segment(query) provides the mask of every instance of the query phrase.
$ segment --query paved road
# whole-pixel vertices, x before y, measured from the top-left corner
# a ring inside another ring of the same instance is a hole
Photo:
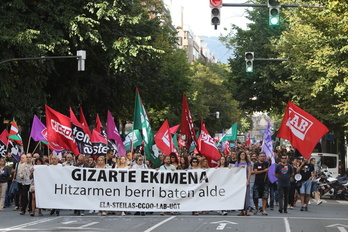
[[[239,231],[276,232],[310,232],[314,231],[319,232],[348,232],[348,201],[344,201],[324,199],[324,204],[317,206],[312,202],[308,212],[301,212],[299,207],[296,207],[287,214],[280,214],[277,210],[271,211],[268,210],[269,216],[263,216],[259,215],[253,216],[237,216],[238,212],[231,212],[226,216],[221,216],[214,212],[197,216],[194,216],[187,212],[179,215],[172,215],[162,216],[157,213],[150,215],[141,216],[131,215],[122,216],[118,215],[99,216],[96,214],[87,214],[84,216],[74,216],[73,211],[63,210],[59,217],[55,216],[50,216],[48,211],[44,211],[44,216],[40,216],[30,217],[28,214],[24,215],[19,215],[19,211],[13,211],[12,208],[7,208],[0,212],[0,231],[117,231],[138,232],[142,231],[151,232],[160,232],[164,231],[168,232],[189,231]]]

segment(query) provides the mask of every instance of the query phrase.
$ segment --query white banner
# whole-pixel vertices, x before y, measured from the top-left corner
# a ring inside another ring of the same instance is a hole
[[[71,209],[92,210],[123,211],[144,211],[157,212],[221,210],[235,210],[242,209],[244,205],[246,189],[246,168],[216,168],[182,171],[133,170],[117,169],[102,169],[53,166],[40,165],[35,167],[34,176],[37,207],[42,208]]]

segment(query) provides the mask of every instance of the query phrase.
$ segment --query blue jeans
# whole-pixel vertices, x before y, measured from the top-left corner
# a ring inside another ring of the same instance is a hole
[[[300,194],[305,194],[310,195],[312,186],[312,181],[310,180],[306,180],[306,181],[302,183],[300,190]]]
[[[278,192],[277,188],[278,182],[276,181],[273,183],[269,183],[270,199],[270,205],[269,203],[270,208],[274,208],[274,201],[277,202],[279,202]]]
[[[9,189],[10,191],[10,187],[12,183],[12,180],[10,180],[6,183],[8,183],[6,193],[4,206],[6,207],[10,207],[11,205],[11,201],[13,197],[14,196],[10,196]]]

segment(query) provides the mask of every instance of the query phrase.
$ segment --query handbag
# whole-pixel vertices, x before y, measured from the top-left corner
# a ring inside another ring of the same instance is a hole
[[[9,191],[10,196],[12,196],[16,194],[19,190],[19,187],[17,182],[15,181],[11,183]]]

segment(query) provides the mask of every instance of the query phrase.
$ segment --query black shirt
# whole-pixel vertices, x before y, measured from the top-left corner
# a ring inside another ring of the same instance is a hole
[[[262,172],[264,173],[256,174],[255,175],[255,184],[261,185],[267,183],[268,183],[268,173],[266,172]],[[253,170],[261,171],[264,170],[269,167],[269,166],[268,162],[262,162],[264,163],[256,162],[253,167]]]
[[[300,173],[302,176],[302,177],[301,181],[305,181],[309,179],[312,175],[312,173],[314,170],[314,165],[312,164],[304,164],[301,169],[300,172]]]

